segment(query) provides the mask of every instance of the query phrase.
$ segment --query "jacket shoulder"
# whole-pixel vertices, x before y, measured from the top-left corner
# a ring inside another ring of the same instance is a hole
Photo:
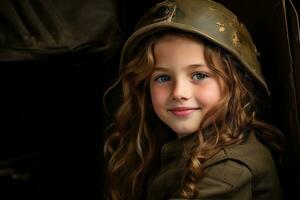
[[[208,167],[228,159],[244,165],[248,168],[253,175],[259,175],[259,174],[269,170],[270,167],[275,166],[273,158],[270,152],[267,147],[260,143],[254,134],[250,134],[248,138],[244,143],[240,144],[236,144],[226,147],[214,156],[208,160],[204,163],[204,167]]]
[[[242,163],[235,160],[226,159],[221,162],[216,163],[216,164],[209,167],[205,168],[205,174],[203,178],[199,181],[197,186],[199,190],[199,198],[219,198],[240,199],[251,199],[252,193],[252,180],[253,176],[251,172],[247,166]]]
[[[205,171],[207,177],[216,181],[224,183],[227,187],[228,192],[233,191],[243,191],[244,195],[250,193],[250,197],[253,196],[253,197],[257,196],[258,197],[253,199],[281,199],[281,190],[274,161],[270,152],[265,146],[258,141],[254,134],[250,134],[248,138],[244,143],[233,145],[222,150],[206,162],[204,163]],[[247,199],[245,195],[242,199]]]

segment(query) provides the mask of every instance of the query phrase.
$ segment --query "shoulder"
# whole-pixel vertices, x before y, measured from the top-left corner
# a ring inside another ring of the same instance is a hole
[[[225,159],[220,162],[216,163],[205,168],[205,174],[203,178],[199,181],[197,186],[199,190],[199,197],[220,197],[224,198],[227,197],[231,199],[247,199],[251,199],[252,193],[252,180],[253,176],[251,172],[247,166],[242,163],[235,160]]]
[[[224,154],[225,152],[227,158],[230,159],[237,161],[235,162],[240,162],[248,168],[253,176],[254,176],[254,181],[258,181],[255,179],[260,179],[268,175],[275,176],[276,174],[275,162],[274,161],[271,153],[269,149],[260,142],[256,137],[254,133],[252,133],[244,143],[230,146],[231,147],[224,148]]]
[[[205,162],[204,167],[209,167],[216,164],[216,163],[221,162],[226,160],[230,160],[238,165],[247,167],[253,175],[257,176],[266,171],[275,166],[273,158],[270,151],[263,144],[259,142],[254,133],[249,135],[249,136],[245,142],[240,144],[235,144],[230,146],[223,149],[218,153],[210,159]]]
[[[204,163],[205,171],[205,176],[199,183],[199,189],[215,194],[217,193],[229,195],[235,194],[235,196],[241,194],[242,199],[247,199],[246,196],[252,197],[250,196],[273,197],[275,194],[279,196],[274,199],[279,199],[281,193],[275,165],[270,151],[262,144],[258,141],[254,134],[251,134],[247,140],[244,143],[235,145],[225,148]],[[214,187],[216,191],[211,191]]]

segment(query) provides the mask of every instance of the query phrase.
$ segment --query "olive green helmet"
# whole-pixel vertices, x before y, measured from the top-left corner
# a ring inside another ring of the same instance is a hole
[[[142,40],[156,32],[168,29],[175,29],[196,34],[201,36],[222,47],[236,57],[250,74],[265,88],[267,93],[270,94],[261,72],[260,64],[257,58],[257,51],[255,46],[249,33],[244,25],[238,21],[238,18],[229,10],[220,4],[210,0],[168,0],[157,4],[147,12],[145,14],[138,23],[135,31],[124,44],[122,51],[120,63],[123,64],[126,60],[131,58],[135,48]]]

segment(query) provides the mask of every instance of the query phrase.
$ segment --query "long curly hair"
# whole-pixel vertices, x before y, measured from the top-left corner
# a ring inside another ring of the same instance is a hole
[[[104,145],[104,152],[107,159],[107,199],[117,200],[126,199],[139,199],[144,192],[147,179],[153,175],[158,168],[160,160],[160,150],[163,144],[169,140],[170,129],[157,118],[152,106],[149,91],[149,79],[154,69],[155,60],[153,52],[154,46],[162,37],[173,36],[182,37],[191,39],[205,46],[204,56],[210,70],[220,78],[225,85],[222,98],[219,103],[204,116],[199,127],[197,145],[188,153],[185,165],[185,173],[180,191],[183,198],[194,198],[199,194],[195,184],[204,174],[203,163],[223,148],[231,144],[243,142],[249,133],[254,130],[267,145],[275,149],[281,149],[282,134],[276,128],[262,121],[258,120],[257,113],[261,108],[258,98],[264,96],[255,88],[260,87],[247,73],[235,58],[229,53],[220,47],[215,45],[196,35],[176,30],[169,30],[155,34],[139,44],[135,52],[135,56],[121,67],[119,80],[107,91],[110,91],[121,83],[122,87],[122,97],[121,104],[115,115],[113,127]],[[222,62],[222,66],[215,66],[214,59],[218,59]],[[209,121],[209,126],[203,126]],[[214,121],[208,120],[213,116]]]

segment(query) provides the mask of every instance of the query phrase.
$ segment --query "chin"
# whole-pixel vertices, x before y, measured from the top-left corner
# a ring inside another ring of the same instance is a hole
[[[189,130],[185,129],[183,130],[181,129],[173,129],[173,131],[177,134],[178,138],[183,137],[194,133],[198,130],[196,129],[187,129]]]

